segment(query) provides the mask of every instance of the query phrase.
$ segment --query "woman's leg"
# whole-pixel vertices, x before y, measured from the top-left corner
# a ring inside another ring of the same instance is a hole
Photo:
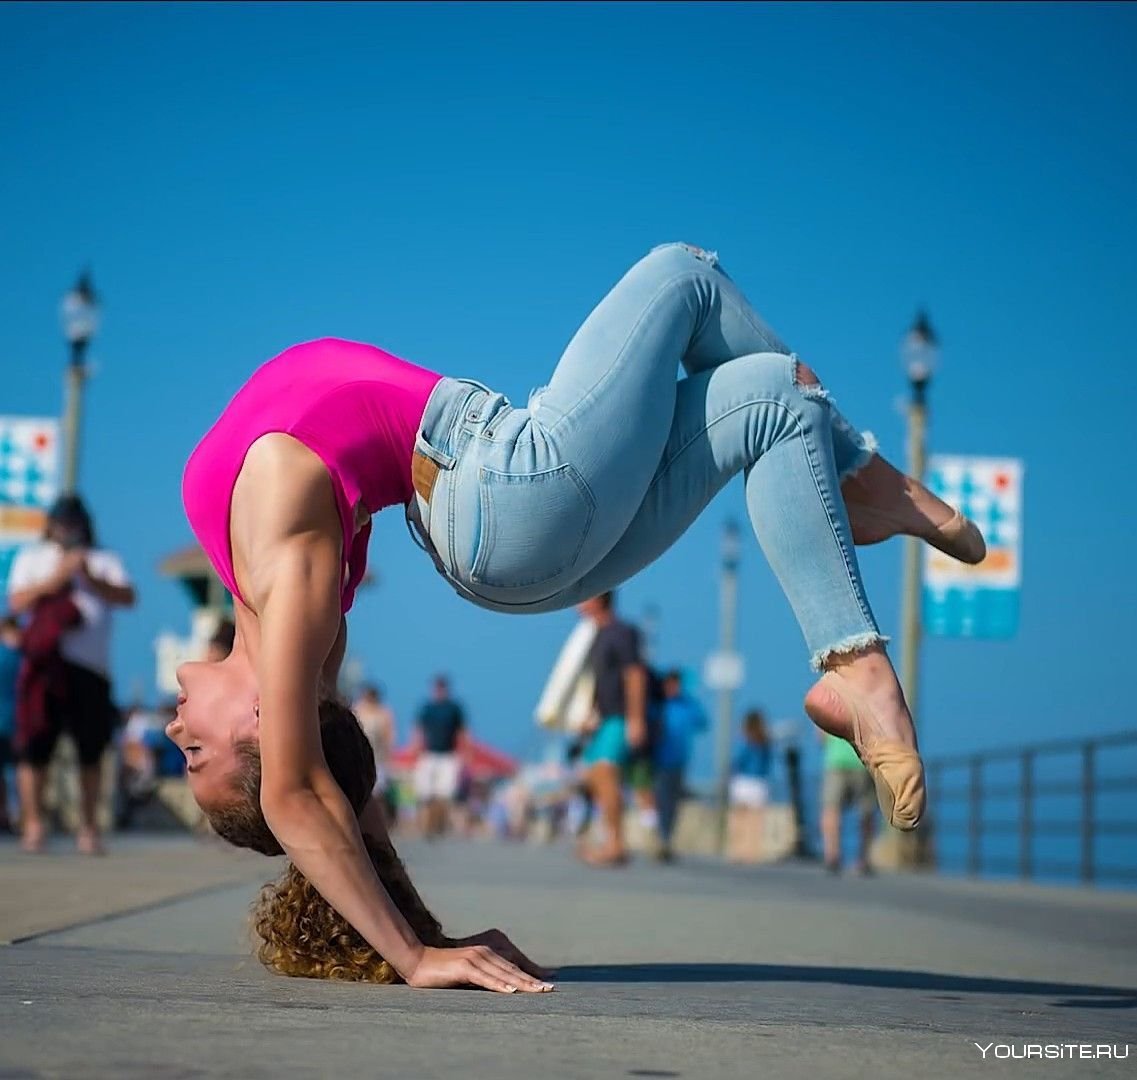
[[[834,410],[807,368],[785,355],[767,353],[740,357],[678,382],[668,438],[647,491],[622,537],[602,561],[557,600],[565,605],[614,588],[660,556],[683,534],[720,490],[737,474],[745,473],[747,506],[754,530],[793,608],[810,650],[814,667],[820,669],[829,656],[882,641],[862,586],[833,459],[831,418]]]
[[[833,453],[834,409],[811,370],[783,354],[761,354],[736,359],[679,382],[671,429],[656,472],[624,535],[604,559],[557,600],[563,606],[615,587],[667,551],[731,477],[744,472],[749,515],[757,537],[798,619],[816,669],[832,672],[811,691],[806,706],[819,726],[852,740],[874,772],[882,805],[893,824],[912,828],[922,811],[923,783],[915,753],[915,732],[862,585]],[[897,752],[885,761],[874,748],[895,747]]]
[[[655,470],[669,433],[680,365],[690,375],[705,373],[735,358],[756,353],[790,352],[719,266],[716,254],[685,244],[665,244],[641,259],[599,303],[567,346],[548,385],[533,394],[528,405],[540,440],[572,453],[570,458],[598,498],[625,503],[630,493],[640,492],[628,513],[628,520]],[[839,474],[866,463],[870,454],[848,423],[838,417],[834,437]]]
[[[675,243],[660,246],[634,266],[593,311],[567,347],[548,386],[533,395],[529,408],[542,439],[574,451],[572,458],[599,502],[626,507],[626,520],[611,520],[614,538],[622,533],[654,470],[668,433],[679,364],[688,375],[705,374],[736,358],[759,353],[791,354],[789,349],[720,266],[716,254],[687,244]],[[876,543],[902,532],[936,541],[935,529],[952,518],[954,511],[920,484],[906,477],[880,457],[874,437],[858,433],[835,409],[830,415],[832,448],[837,475],[850,508],[854,543]]]

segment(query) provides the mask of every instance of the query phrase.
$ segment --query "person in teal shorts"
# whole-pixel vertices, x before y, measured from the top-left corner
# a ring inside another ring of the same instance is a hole
[[[597,725],[583,748],[581,760],[587,769],[586,782],[603,827],[603,837],[598,844],[582,843],[577,852],[583,860],[597,866],[623,865],[627,859],[623,826],[623,781],[626,768],[648,747],[648,673],[642,658],[641,637],[637,628],[615,616],[613,594],[606,593],[580,604],[579,612],[597,625],[597,633],[589,657],[589,664],[595,681]]]

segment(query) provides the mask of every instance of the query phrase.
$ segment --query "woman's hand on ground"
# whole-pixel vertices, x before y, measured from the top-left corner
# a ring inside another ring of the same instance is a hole
[[[426,947],[413,971],[406,976],[406,984],[416,988],[478,987],[501,993],[528,992],[545,992],[553,989],[553,985],[532,976],[485,944],[464,945],[458,944],[452,947],[437,948]]]
[[[554,974],[551,970],[538,965],[519,949],[501,929],[492,929],[455,941],[454,944],[460,946],[470,946],[485,945],[502,957],[535,978],[546,981],[552,979]]]

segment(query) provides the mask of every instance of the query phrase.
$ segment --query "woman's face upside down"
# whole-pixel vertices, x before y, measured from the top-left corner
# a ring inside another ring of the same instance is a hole
[[[255,674],[243,649],[236,648],[222,661],[185,662],[177,670],[177,680],[180,688],[176,717],[166,726],[166,735],[186,754],[187,778],[195,800],[204,810],[219,806],[234,798],[234,776],[238,767],[237,744],[259,738],[258,691]]]

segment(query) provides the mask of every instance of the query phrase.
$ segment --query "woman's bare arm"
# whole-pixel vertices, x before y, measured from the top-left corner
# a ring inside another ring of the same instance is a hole
[[[442,950],[421,944],[377,877],[365,848],[355,813],[326,766],[319,737],[317,684],[339,632],[339,553],[334,542],[303,536],[274,552],[271,588],[256,598],[260,627],[259,664],[262,776],[261,799],[266,821],[292,861],[325,898],[413,986],[475,985],[502,992],[542,989],[546,986],[484,944]]]
[[[450,945],[457,947],[472,946],[487,946],[501,957],[511,962],[538,979],[548,979],[553,976],[553,972],[538,965],[519,949],[504,932],[498,929],[492,929],[460,939],[450,939]],[[390,845],[387,817],[380,798],[371,797],[359,819],[362,833],[381,845]]]
[[[259,665],[262,775],[261,800],[267,823],[297,867],[331,904],[406,978],[420,962],[423,948],[379,882],[363,844],[354,811],[325,764],[319,734],[317,687],[323,666],[340,630],[338,553],[333,544],[304,539],[275,554],[273,583],[266,595],[257,598],[261,636]]]
[[[347,627],[346,618],[341,616],[338,633],[334,643],[323,665],[321,675],[321,681],[323,693],[333,698],[337,692],[340,673],[346,652],[347,638]]]
[[[504,992],[545,988],[486,946],[438,949],[422,945],[377,876],[363,842],[354,811],[325,763],[320,739],[318,705],[321,678],[340,641],[342,534],[333,492],[326,469],[316,455],[289,436],[277,433],[263,436],[250,449],[234,489],[230,525],[236,578],[258,619],[256,660],[260,703],[261,802],[266,821],[292,861],[324,897],[411,985],[437,987],[474,985]]]

